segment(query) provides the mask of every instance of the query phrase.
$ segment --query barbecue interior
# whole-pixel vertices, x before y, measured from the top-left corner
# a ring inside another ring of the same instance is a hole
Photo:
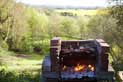
[[[77,70],[77,67],[79,70],[79,67],[84,69],[84,68],[88,66],[88,67],[94,67],[96,62],[96,58],[95,54],[79,53],[74,54],[76,53],[72,54],[70,54],[64,55],[61,59],[61,63],[63,70],[63,71],[68,69],[66,68],[69,67],[76,67],[73,69]],[[92,68],[92,69],[93,69],[94,68]],[[80,69],[80,71],[81,71],[81,70]]]
[[[61,73],[63,78],[81,78],[86,76],[91,77],[93,77],[96,69],[95,65],[96,67],[96,54],[93,48],[93,50],[91,49],[87,49],[83,48],[83,50],[79,50],[81,49],[71,51],[70,49],[70,51],[68,50],[65,51],[65,50],[62,51],[60,55],[61,55],[60,58],[61,71],[62,71]]]

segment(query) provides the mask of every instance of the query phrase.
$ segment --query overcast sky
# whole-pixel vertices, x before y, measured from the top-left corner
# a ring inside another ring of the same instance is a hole
[[[57,6],[83,6],[87,7],[88,5],[89,7],[93,6],[91,7],[96,6],[106,6],[106,4],[107,0],[17,0],[18,2],[22,2],[27,4],[36,5],[44,5]]]

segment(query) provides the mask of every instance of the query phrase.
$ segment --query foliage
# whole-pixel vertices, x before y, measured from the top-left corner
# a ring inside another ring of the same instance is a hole
[[[6,42],[9,36],[10,32],[10,28],[12,27],[13,23],[11,12],[10,12],[13,6],[13,4],[12,0],[7,1],[9,0],[1,0],[0,7],[0,39],[1,45],[0,46],[4,48],[5,50],[5,48],[8,49],[8,45],[7,47]]]
[[[88,39],[89,38],[88,33],[88,28],[89,30],[88,26],[87,28],[88,22],[90,18],[84,17],[85,16],[80,16],[77,21],[77,24],[79,28],[78,31],[79,29],[78,34],[81,39]]]
[[[111,17],[107,16],[97,16],[99,15],[95,16],[91,19],[89,24],[88,25],[89,29],[88,29],[90,34],[88,35],[93,35],[90,37],[95,38],[101,38],[106,40],[107,41],[111,40],[114,36],[112,36],[112,32],[114,29],[113,28],[117,27],[116,22],[117,20]]]
[[[9,56],[7,55],[11,56],[9,55],[15,55],[15,53],[11,51],[6,50],[2,48],[0,48],[0,57],[3,56]]]
[[[113,46],[114,48],[112,50],[112,55],[113,55],[115,60],[113,64],[114,64],[114,65],[117,69],[118,70],[123,70],[123,59],[122,55],[123,51],[123,41],[122,43],[123,39],[123,5],[118,5],[120,6],[114,6],[110,8],[109,9],[109,15],[116,19],[117,20],[116,25],[117,23],[117,27],[113,28],[112,35],[115,37],[113,38],[112,39]]]

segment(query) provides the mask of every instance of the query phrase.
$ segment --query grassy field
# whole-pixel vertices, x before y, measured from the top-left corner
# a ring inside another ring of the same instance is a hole
[[[41,70],[41,64],[44,56],[42,56],[38,54],[21,54],[5,51],[1,51],[0,54],[0,82],[40,82]]]
[[[78,16],[90,15],[88,16],[96,15],[97,14],[97,10],[89,10],[77,9],[56,9],[55,11],[59,13],[64,12],[73,13],[75,15],[76,14]]]
[[[41,65],[43,57],[44,56],[42,56],[35,54],[31,54],[27,55],[23,54],[13,54],[15,55],[10,55],[0,56],[0,63],[1,61],[0,66],[1,64],[0,69],[4,68],[8,70],[12,70],[10,71],[14,70],[18,71],[31,70],[29,71],[40,70],[41,69]]]

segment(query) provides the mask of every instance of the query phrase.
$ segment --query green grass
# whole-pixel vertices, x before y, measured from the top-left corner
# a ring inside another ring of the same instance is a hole
[[[75,14],[78,16],[79,16],[90,15],[88,16],[96,15],[97,14],[97,10],[89,10],[77,9],[78,10],[74,9],[56,9],[55,11],[59,13],[63,12],[67,12]]]
[[[10,52],[5,52],[3,53],[6,55],[0,55],[0,69],[4,68],[8,70],[14,70],[19,71],[30,70],[31,71],[36,70],[40,70],[41,68],[41,64],[44,56],[43,56],[36,54],[27,54],[29,55],[25,54],[15,54],[14,52],[14,55],[10,55],[6,54],[5,53],[12,53]]]
[[[0,53],[0,82],[39,82],[40,80],[41,64],[44,56],[40,56],[42,55],[31,53],[33,54],[20,54],[8,51],[3,51],[3,49]]]

